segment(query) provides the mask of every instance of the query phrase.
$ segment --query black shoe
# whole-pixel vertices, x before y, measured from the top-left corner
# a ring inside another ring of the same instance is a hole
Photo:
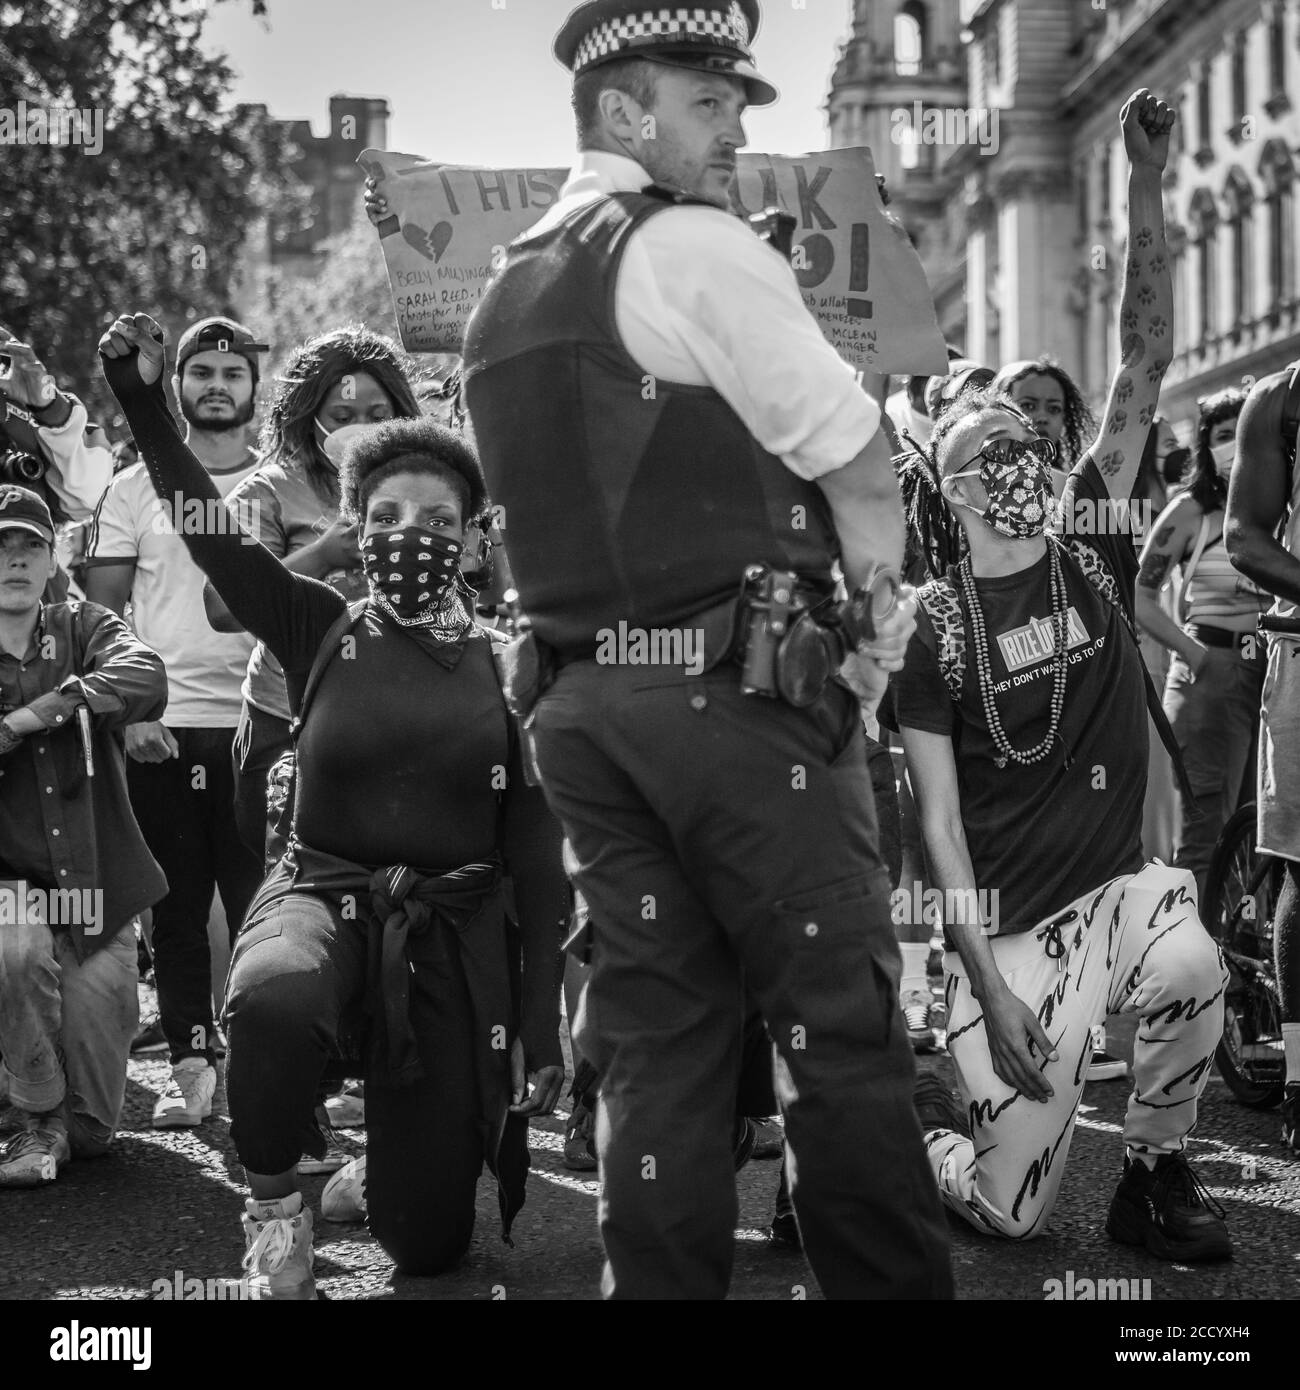
[[[1300,1083],[1292,1082],[1286,1084],[1281,1105],[1282,1125],[1281,1143],[1293,1151],[1300,1152]]]
[[[1145,1247],[1154,1256],[1176,1262],[1213,1261],[1233,1258],[1232,1244],[1226,1228],[1223,1209],[1200,1184],[1183,1154],[1162,1155],[1151,1170],[1142,1162],[1125,1158],[1124,1173],[1112,1200],[1106,1226],[1107,1234],[1117,1242]]]
[[[961,1112],[947,1087],[936,1074],[919,1075],[914,1091],[913,1102],[924,1135],[939,1130],[952,1131],[969,1138],[969,1129]]]
[[[740,1171],[752,1156],[757,1139],[757,1128],[753,1121],[745,1117],[738,1117],[733,1132],[733,1155],[735,1171]]]
[[[802,1242],[793,1212],[775,1214],[768,1231],[772,1242],[799,1251],[803,1250]]]
[[[165,1053],[169,1051],[169,1045],[163,1031],[160,1020],[156,1019],[151,1023],[143,1026],[137,1033],[130,1046],[130,1055],[137,1056]]]

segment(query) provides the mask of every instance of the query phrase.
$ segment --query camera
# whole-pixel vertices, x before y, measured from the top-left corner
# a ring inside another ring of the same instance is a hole
[[[47,466],[44,460],[24,451],[11,448],[0,454],[0,484],[12,484],[29,488],[41,483],[45,476]]]

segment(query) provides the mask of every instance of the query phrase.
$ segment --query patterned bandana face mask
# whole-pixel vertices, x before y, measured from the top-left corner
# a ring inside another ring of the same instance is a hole
[[[469,627],[470,619],[456,586],[462,545],[451,538],[417,529],[402,529],[369,535],[361,541],[362,564],[375,602],[401,626],[426,628],[451,641],[460,638]]]
[[[1003,439],[990,442],[977,458],[981,464],[978,470],[969,468],[948,474],[947,479],[977,475],[988,496],[987,507],[980,515],[998,533],[1011,539],[1030,539],[1043,534],[1055,508],[1051,465],[1056,456],[1056,447],[1050,440],[1038,439],[1027,442]]]

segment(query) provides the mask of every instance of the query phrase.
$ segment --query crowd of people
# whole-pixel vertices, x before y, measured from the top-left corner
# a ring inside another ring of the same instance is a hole
[[[529,1126],[563,1099],[562,1000],[574,1059],[564,1162],[598,1174],[607,1297],[720,1297],[731,1276],[736,1169],[765,1147],[783,1155],[771,1237],[801,1247],[828,1297],[951,1297],[946,1209],[989,1237],[1037,1236],[1055,1206],[1085,1082],[1130,1072],[1097,1038],[1108,1015],[1136,1017],[1129,1100],[1107,1234],[1168,1261],[1230,1258],[1229,1224],[1184,1154],[1224,1022],[1225,960],[1198,912],[1219,832],[1259,785],[1260,847],[1287,865],[1275,923],[1286,1074],[1281,1141],[1299,1149],[1300,702],[1286,637],[1258,638],[1259,615],[1300,605],[1292,372],[1204,400],[1187,446],[1158,411],[1174,311],[1160,189],[1174,112],[1149,91],[1133,94],[1118,117],[1130,170],[1118,364],[1099,415],[1051,355],[1000,365],[950,353],[946,374],[863,382],[822,338],[787,263],[728,210],[744,109],[776,97],[752,59],[758,0],[740,0],[691,31],[633,25],[621,0],[588,0],[570,15],[554,51],[573,73],[579,156],[557,205],[510,249],[471,321],[457,374],[431,390],[395,343],[360,326],[330,326],[292,351],[268,401],[260,370],[273,345],[227,314],[193,322],[174,349],[147,313],[122,312],[97,342],[129,435],[114,444],[13,334],[0,341],[6,453],[0,483],[0,887],[19,908],[0,920],[0,1089],[18,1128],[0,1150],[0,1188],[34,1188],[109,1148],[121,1117],[142,963],[152,971],[171,1074],[151,1117],[159,1129],[208,1123],[223,1062],[232,1139],[247,1176],[243,1268],[256,1297],[314,1298],[313,1224],[299,1174],[330,1170],[322,1214],[364,1221],[400,1272],[436,1276],[465,1257],[483,1167],[496,1181],[505,1239],[524,1203]],[[598,635],[623,626],[700,633],[703,669],[602,661]],[[233,948],[214,1017],[209,921],[219,901]],[[948,1051],[959,1091],[915,1070],[913,1051]],[[940,921],[893,910],[915,887],[939,892]],[[365,1128],[365,1152],[347,1163],[334,1139]]]

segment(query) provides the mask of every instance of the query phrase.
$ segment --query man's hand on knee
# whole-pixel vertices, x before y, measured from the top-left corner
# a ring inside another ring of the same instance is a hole
[[[1043,1059],[1054,1061],[1059,1055],[1047,1036],[1033,1010],[1005,986],[981,1001],[993,1070],[999,1079],[1033,1100],[1045,1103],[1055,1094],[1042,1072]]]

